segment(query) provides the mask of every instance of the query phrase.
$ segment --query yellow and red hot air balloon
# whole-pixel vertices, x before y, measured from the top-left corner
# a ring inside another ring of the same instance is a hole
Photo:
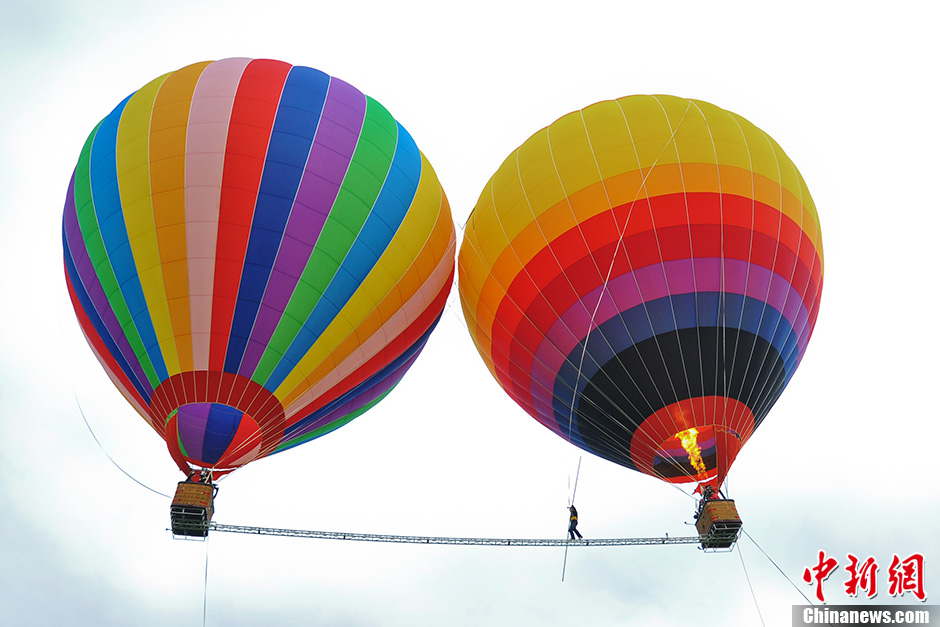
[[[453,276],[455,240],[448,203],[435,173],[404,127],[379,103],[343,81],[314,69],[271,60],[237,58],[193,64],[155,79],[126,98],[94,128],[81,152],[66,198],[63,226],[66,281],[81,327],[101,364],[129,402],[163,440],[182,471],[203,468],[218,476],[255,460],[297,446],[343,425],[381,401],[416,359],[442,312]]]
[[[705,482],[714,489],[720,486],[740,449],[764,419],[798,367],[812,333],[819,306],[823,269],[819,222],[813,200],[797,168],[773,139],[743,118],[705,102],[669,96],[633,96],[598,103],[564,116],[535,134],[509,155],[484,188],[469,220],[458,260],[460,297],[469,329],[483,360],[505,391],[537,421],[584,450],[668,482]]]

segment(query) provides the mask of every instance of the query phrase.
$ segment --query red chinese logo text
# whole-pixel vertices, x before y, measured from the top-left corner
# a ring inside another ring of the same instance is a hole
[[[815,579],[816,585],[816,596],[819,601],[823,602],[825,601],[822,584],[832,573],[838,567],[838,561],[831,557],[827,558],[824,550],[820,550],[818,554],[818,561],[817,565],[810,568],[805,568],[803,575],[803,580],[807,583],[811,584]]]
[[[888,594],[892,596],[902,596],[909,592],[923,602],[926,598],[924,583],[924,556],[918,552],[902,560],[895,554],[887,571],[888,585]],[[872,555],[863,561],[853,554],[847,554],[848,562],[844,569],[849,575],[843,585],[846,595],[856,597],[860,592],[865,594],[869,599],[874,598],[878,592],[877,575],[880,567]],[[804,569],[803,579],[807,584],[815,585],[815,596],[821,602],[825,602],[823,584],[838,568],[838,560],[828,556],[824,550],[819,550],[816,565]]]
[[[876,576],[878,569],[878,565],[874,557],[868,557],[865,561],[860,564],[859,559],[854,555],[850,553],[847,556],[849,560],[849,565],[844,568],[849,572],[850,578],[844,583],[846,594],[849,596],[856,597],[860,589],[866,592],[868,598],[874,598],[877,594],[877,581]]]
[[[924,558],[922,554],[914,554],[902,561],[895,553],[888,571],[889,583],[888,593],[892,596],[902,596],[908,592],[912,592],[916,598],[922,601],[926,599],[923,580]]]

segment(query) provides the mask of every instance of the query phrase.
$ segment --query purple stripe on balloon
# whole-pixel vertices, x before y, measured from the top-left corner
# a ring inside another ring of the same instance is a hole
[[[542,340],[536,352],[531,369],[532,408],[541,415],[553,415],[552,404],[555,379],[566,358],[583,337],[613,317],[645,302],[672,295],[700,292],[719,292],[749,296],[781,312],[798,334],[797,343],[799,356],[805,351],[811,330],[807,322],[808,314],[801,296],[786,279],[762,266],[739,260],[710,258],[676,260],[647,266],[610,280],[598,307],[603,286],[599,286],[585,295],[559,317]],[[596,305],[597,311],[592,324],[591,315]]]
[[[352,86],[336,78],[331,78],[330,86],[311,149],[278,252],[246,350],[239,368],[239,374],[248,378],[252,375],[283,313],[308,260],[337,195],[356,147],[366,109],[366,97]]]
[[[671,456],[680,458],[688,456],[688,453],[682,448],[677,446],[677,447],[670,448],[660,447],[658,453],[659,454],[667,454]],[[696,443],[703,453],[710,449],[714,449],[717,443],[717,438],[713,436],[706,439],[699,439]]]
[[[361,408],[386,392],[398,383],[420,354],[418,350],[414,355],[401,364],[377,385],[369,389],[347,401],[305,427],[299,431],[290,433],[289,440],[300,437],[341,418]]]
[[[74,172],[68,188],[64,213],[66,238],[69,253],[73,260],[80,279],[95,309],[112,339],[133,372],[124,374],[135,379],[142,389],[153,389],[148,380],[116,317],[104,292],[86,249],[78,220],[74,197]]]
[[[177,429],[184,447],[191,459],[201,459],[203,444],[210,411],[213,406],[213,403],[194,403],[181,406],[178,411]]]

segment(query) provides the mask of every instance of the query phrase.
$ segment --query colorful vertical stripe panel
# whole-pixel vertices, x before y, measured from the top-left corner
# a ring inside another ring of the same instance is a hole
[[[743,118],[705,102],[669,96],[633,96],[598,103],[566,115],[533,135],[507,158],[485,186],[469,220],[458,259],[460,297],[471,336],[488,368],[510,397],[540,423],[581,448],[619,464],[671,482],[713,481],[720,485],[739,450],[770,411],[802,360],[818,314],[823,276],[822,246],[818,214],[798,169],[773,139]]]
[[[66,283],[83,333],[110,378],[129,402],[166,442],[171,455],[184,472],[197,466],[223,472],[314,439],[347,423],[385,397],[415,361],[439,319],[454,276],[455,235],[447,199],[433,169],[403,126],[379,103],[343,81],[314,69],[273,60],[236,58],[194,64],[155,79],[126,98],[96,126],[83,146],[67,194],[62,222]]]

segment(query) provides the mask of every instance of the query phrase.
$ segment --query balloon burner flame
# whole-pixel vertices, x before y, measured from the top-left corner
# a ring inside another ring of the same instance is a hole
[[[698,474],[705,474],[707,470],[703,460],[700,448],[697,442],[698,430],[694,428],[690,428],[676,434],[676,438],[680,441],[682,447],[686,452],[689,458],[690,463],[694,467]]]

